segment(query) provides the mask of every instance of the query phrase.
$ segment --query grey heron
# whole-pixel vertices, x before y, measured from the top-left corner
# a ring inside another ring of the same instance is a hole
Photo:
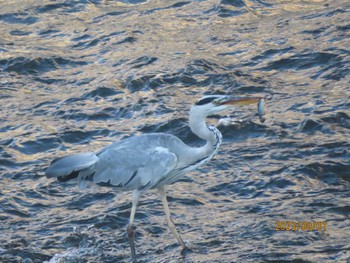
[[[127,233],[130,245],[132,260],[136,262],[136,257],[133,226],[137,205],[142,194],[149,189],[158,189],[164,208],[167,223],[172,233],[184,250],[188,248],[177,231],[171,217],[166,195],[165,186],[175,182],[185,174],[208,162],[217,152],[222,141],[222,135],[216,127],[207,125],[205,121],[207,116],[225,109],[230,106],[257,103],[261,101],[262,97],[252,97],[236,98],[232,96],[218,95],[203,96],[192,106],[189,116],[189,126],[193,133],[206,142],[202,147],[190,147],[174,135],[162,133],[145,134],[118,141],[106,147],[95,153],[89,152],[76,154],[60,158],[54,160],[46,171],[46,178],[56,178],[60,181],[66,181],[77,178],[81,185],[92,182],[102,186],[112,186],[122,190],[132,190],[132,205]]]

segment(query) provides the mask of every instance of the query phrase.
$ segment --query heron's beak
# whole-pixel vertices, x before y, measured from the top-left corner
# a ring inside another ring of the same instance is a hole
[[[262,100],[262,97],[238,97],[228,96],[224,98],[220,102],[221,105],[243,105],[254,104],[258,103],[261,98]]]

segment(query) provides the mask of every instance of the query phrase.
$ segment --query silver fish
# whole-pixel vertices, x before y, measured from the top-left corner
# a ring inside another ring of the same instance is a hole
[[[258,113],[261,124],[262,123],[266,120],[265,117],[265,100],[264,98],[260,98],[257,106],[258,108]]]

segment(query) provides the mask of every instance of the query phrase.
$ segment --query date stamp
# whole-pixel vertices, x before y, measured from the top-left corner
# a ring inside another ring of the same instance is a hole
[[[307,231],[326,231],[327,229],[327,223],[324,221],[275,221],[276,225],[275,230],[278,231],[300,231],[298,230]]]

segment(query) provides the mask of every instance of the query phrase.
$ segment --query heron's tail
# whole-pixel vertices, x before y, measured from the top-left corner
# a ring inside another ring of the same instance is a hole
[[[58,181],[63,182],[73,179],[78,178],[80,183],[90,181],[95,172],[95,166],[99,159],[95,154],[91,152],[81,153],[55,159],[48,168],[45,173],[47,178],[57,178]],[[81,187],[85,186],[81,184]]]

